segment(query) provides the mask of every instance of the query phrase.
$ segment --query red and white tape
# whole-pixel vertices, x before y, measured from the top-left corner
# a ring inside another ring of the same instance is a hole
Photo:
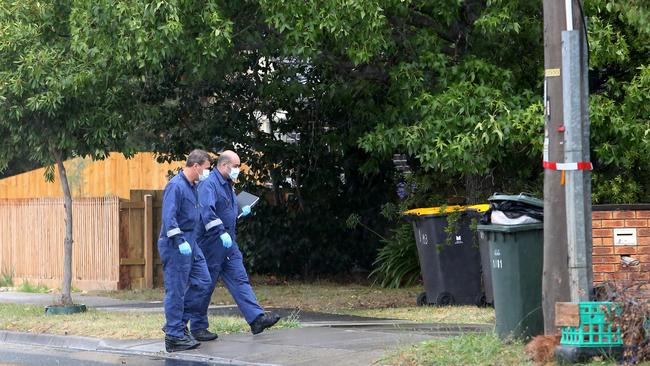
[[[593,166],[591,162],[583,162],[563,163],[559,163],[553,162],[543,161],[543,168],[548,169],[561,171],[584,170],[593,170]]]

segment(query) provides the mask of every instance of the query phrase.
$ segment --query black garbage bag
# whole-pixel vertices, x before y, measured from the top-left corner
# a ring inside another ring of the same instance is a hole
[[[525,194],[522,194],[511,196],[499,194],[495,194],[489,199],[490,205],[490,209],[485,212],[479,219],[479,224],[490,224],[492,223],[491,219],[493,211],[501,211],[508,219],[516,219],[525,216],[532,218],[541,222],[543,222],[543,204],[540,200]]]
[[[498,201],[496,202],[491,202],[491,209],[502,211],[507,217],[512,218],[517,218],[525,215],[540,221],[543,221],[543,207],[538,207],[530,205],[526,203],[513,201]]]

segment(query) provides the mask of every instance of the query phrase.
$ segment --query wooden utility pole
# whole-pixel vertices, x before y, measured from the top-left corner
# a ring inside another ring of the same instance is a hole
[[[545,80],[544,84],[545,122],[544,158],[545,172],[544,190],[545,198],[544,251],[543,303],[545,334],[556,334],[555,319],[555,302],[588,301],[592,288],[591,236],[591,187],[589,155],[589,138],[587,56],[585,28],[581,10],[581,0],[544,0]]]
[[[555,302],[566,302],[570,300],[570,289],[569,284],[565,192],[562,182],[562,172],[557,170],[545,169],[544,174],[544,247],[542,293],[542,302],[545,334],[552,334],[556,333],[555,322]],[[563,109],[562,77],[561,73],[562,57],[562,46],[561,31],[566,29],[565,10],[564,1],[552,0],[543,0],[544,26],[544,65],[545,73],[544,78],[545,127],[544,146],[544,161],[557,162],[564,162]]]

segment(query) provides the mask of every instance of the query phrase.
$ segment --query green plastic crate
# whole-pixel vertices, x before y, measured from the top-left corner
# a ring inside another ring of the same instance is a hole
[[[620,332],[620,326],[617,324],[613,324],[607,320],[609,308],[613,310],[615,314],[620,315],[621,311],[620,307],[611,302],[579,302],[580,327],[570,327],[566,326],[561,328],[561,339],[560,343],[564,345],[582,347],[597,347],[622,345],[623,343]]]

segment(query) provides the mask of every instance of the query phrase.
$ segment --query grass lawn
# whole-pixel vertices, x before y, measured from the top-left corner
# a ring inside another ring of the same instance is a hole
[[[42,333],[123,339],[143,339],[160,338],[164,335],[161,329],[164,323],[164,314],[146,313],[109,312],[90,309],[85,313],[69,315],[56,315],[44,316],[44,307],[7,304],[0,304],[0,329],[36,333]],[[209,316],[210,330],[219,334],[243,332],[249,332],[250,328],[243,318],[235,317]],[[282,319],[273,329],[298,327],[299,323],[294,319]]]
[[[295,282],[271,283],[264,277],[252,278],[254,290],[262,307],[294,308],[306,311],[318,311],[343,314],[407,320],[423,323],[452,323],[475,324],[494,323],[494,308],[480,308],[473,306],[436,307],[415,307],[416,296],[423,290],[419,286],[397,289],[387,289],[374,286],[357,284],[340,284],[324,281],[311,283]],[[94,292],[90,294],[129,300],[147,301],[163,299],[163,289],[152,290],[133,290]],[[233,299],[224,287],[218,286],[212,298],[212,304],[225,305],[234,305]]]
[[[504,344],[494,335],[484,335],[471,334],[462,336],[439,340],[426,341],[417,345],[404,348],[377,362],[378,365],[410,366],[419,365],[501,365],[505,366],[516,365],[535,365],[526,361],[526,356],[523,351],[523,344],[516,343],[512,344]]]
[[[440,307],[431,306],[427,307],[412,307],[396,308],[364,309],[350,310],[340,312],[346,314],[373,317],[408,320],[420,323],[446,323],[477,324],[494,323],[495,319],[495,313],[493,308],[479,308],[475,306],[448,306]]]
[[[469,334],[463,336],[423,342],[417,345],[403,348],[376,362],[377,365],[403,366],[428,365],[426,366],[445,365],[507,366],[514,365],[536,365],[527,359],[527,355],[523,351],[524,343],[505,343],[499,340],[495,334]],[[616,365],[616,361],[604,359],[595,359],[586,365],[595,366]],[[650,366],[650,362],[645,362],[638,365]],[[545,366],[553,365],[556,363],[550,363]]]
[[[413,307],[418,293],[423,289],[418,286],[399,289],[386,289],[374,286],[354,284],[339,284],[325,281],[312,283],[294,282],[270,283],[266,278],[251,278],[252,285],[260,304],[264,307],[297,308],[303,310],[330,312],[338,312],[356,309],[370,309],[408,307]],[[155,289],[151,290],[101,291],[92,292],[89,294],[128,300],[137,300],[141,301],[162,300],[163,296],[163,289]],[[212,298],[212,304],[223,305],[235,304],[232,298],[226,289],[220,284],[215,291]]]
[[[255,293],[263,307],[295,308],[305,311],[317,311],[344,314],[407,320],[424,323],[450,323],[481,324],[494,322],[494,310],[490,308],[480,308],[473,306],[436,307],[415,307],[416,296],[423,290],[419,286],[397,289],[387,289],[374,286],[357,284],[339,284],[325,281],[310,283],[296,282],[270,283],[264,276],[251,279]],[[152,290],[133,290],[94,292],[90,294],[129,300],[147,301],[163,299],[163,289]],[[235,304],[225,287],[218,286],[212,298],[212,304],[225,305]]]

